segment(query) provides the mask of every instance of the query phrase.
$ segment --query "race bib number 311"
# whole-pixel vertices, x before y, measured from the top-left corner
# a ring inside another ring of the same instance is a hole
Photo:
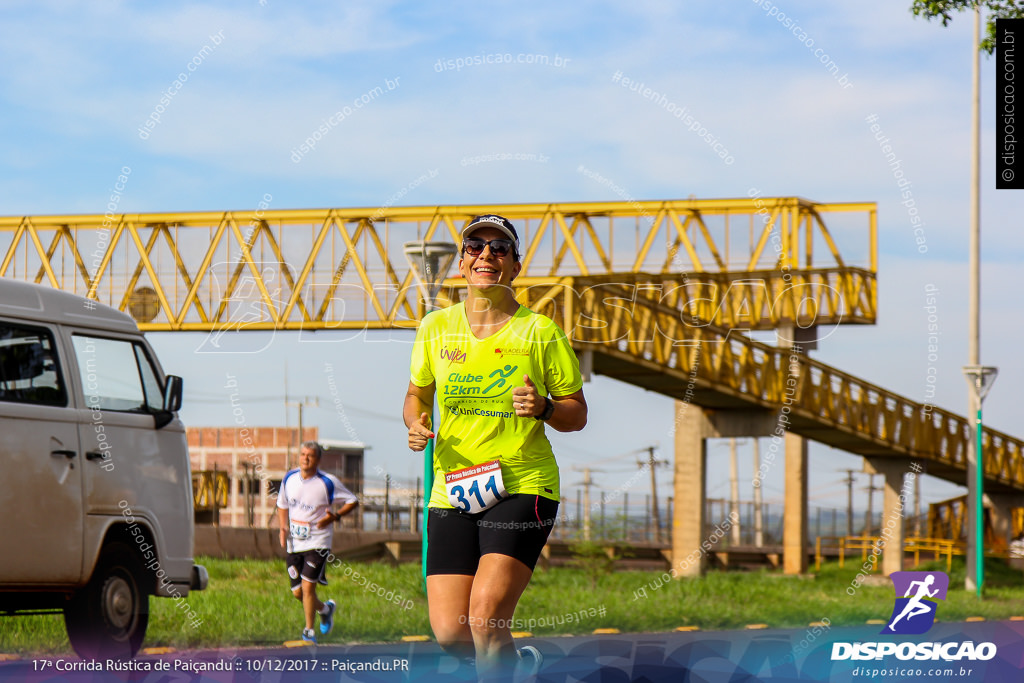
[[[449,500],[454,507],[468,513],[476,513],[485,510],[504,498],[507,494],[502,478],[499,460],[494,460],[482,464],[450,472],[445,474],[445,482]]]

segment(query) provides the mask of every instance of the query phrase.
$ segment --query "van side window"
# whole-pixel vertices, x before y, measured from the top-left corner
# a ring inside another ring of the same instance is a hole
[[[161,401],[159,383],[145,353],[130,341],[92,337],[75,334],[72,338],[78,363],[85,399],[88,407],[103,410],[130,412],[148,412],[161,409]]]
[[[0,401],[63,406],[67,404],[67,397],[52,336],[47,329],[20,325],[0,320]]]
[[[134,344],[136,358],[142,378],[146,404],[147,408],[152,412],[160,411],[163,407],[163,390],[151,363],[141,344]]]

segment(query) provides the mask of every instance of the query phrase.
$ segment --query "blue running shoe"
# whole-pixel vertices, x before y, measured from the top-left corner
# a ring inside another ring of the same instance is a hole
[[[320,630],[321,634],[326,635],[330,633],[333,628],[334,622],[334,616],[336,608],[336,603],[332,600],[328,600],[325,604],[328,610],[326,614],[320,614]]]
[[[543,656],[537,648],[531,645],[527,645],[517,650],[519,662],[519,673],[527,677],[535,675],[538,673],[543,662]]]
[[[302,640],[309,643],[316,644],[316,635],[312,629],[303,629],[302,634]]]

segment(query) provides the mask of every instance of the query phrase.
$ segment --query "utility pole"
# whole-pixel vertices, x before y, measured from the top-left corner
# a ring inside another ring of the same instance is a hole
[[[757,477],[760,470],[759,440],[756,436],[753,440],[753,468],[754,476],[753,480],[754,520],[754,524],[755,546],[762,547],[764,543],[763,534],[763,507],[761,481]]]
[[[669,495],[667,502],[667,516],[669,531],[669,538],[671,538],[671,531],[673,516],[673,507],[674,497]]]
[[[628,491],[623,494],[623,522],[622,533],[624,542],[628,542],[629,538],[629,510]]]
[[[250,464],[247,462],[243,462],[242,465],[244,472],[244,491],[245,495],[244,499],[246,523],[250,528],[254,526],[254,504],[252,487],[253,479],[249,474]]]
[[[576,491],[576,527],[579,531],[580,527],[582,515],[581,502],[581,493],[578,488]]]
[[[605,493],[602,489],[600,493],[600,531],[602,538],[606,538],[606,520],[605,513],[606,511],[605,506],[606,500]]]
[[[914,478],[914,511],[915,516],[914,527],[914,536],[921,537],[921,498],[920,493],[921,473],[917,473]]]
[[[650,496],[645,494],[645,525],[644,540],[649,541],[651,536],[650,532],[651,522]]]
[[[865,536],[870,537],[873,529],[873,493],[877,490],[881,490],[881,487],[874,487],[874,474],[869,474],[869,486],[865,488],[868,492],[868,502],[866,516]]]
[[[733,547],[740,545],[741,538],[740,519],[740,500],[738,474],[737,441],[735,437],[729,438],[730,454],[730,519],[732,523],[730,530],[730,543]]]
[[[591,540],[591,514],[590,493],[590,487],[596,485],[591,476],[591,471],[602,471],[590,467],[578,468],[575,467],[572,469],[583,472],[583,481],[575,485],[584,487],[583,493],[582,510],[579,495],[579,489],[577,489],[577,521],[582,517],[583,531],[583,537],[585,542]],[[602,495],[602,515],[603,513],[603,493]]]
[[[418,521],[417,516],[418,511],[417,507],[420,496],[420,478],[417,476],[415,495],[410,500],[410,506],[409,515],[410,513],[409,530],[410,533],[415,533],[418,525],[417,524]]]
[[[285,426],[287,434],[290,427],[289,416],[288,370],[287,367],[287,359],[284,360],[284,393],[285,415]],[[289,471],[292,467],[292,450],[290,438],[286,451],[286,455],[285,472]]]
[[[853,536],[853,488],[855,480],[854,474],[857,470],[850,469],[842,470],[847,473],[847,477],[846,481],[848,492],[846,523],[846,536],[849,537]]]
[[[592,473],[589,467],[583,470],[584,475],[583,484],[584,489],[583,510],[583,532],[585,541],[591,541],[591,521],[590,488],[593,484],[590,474]]]
[[[655,447],[651,445],[645,449],[649,452],[647,462],[637,461],[641,469],[645,466],[650,468],[652,492],[653,517],[655,528],[655,542],[660,543],[662,539],[660,510],[658,506],[656,472],[656,466],[666,464],[665,461],[656,459],[654,455]]]
[[[561,515],[561,521],[559,525],[554,528],[553,533],[556,532],[560,535],[564,535],[563,529],[568,530],[570,523],[570,519],[568,511],[569,509],[569,499],[565,496],[561,496],[559,511]]]
[[[385,482],[384,509],[385,531],[391,531],[391,521],[390,498],[390,474],[385,474],[384,484]]]
[[[291,401],[286,399],[285,403],[286,407],[294,405],[298,407],[298,435],[296,447],[296,453],[303,442],[303,410],[305,406],[319,406],[319,401],[317,397],[307,397],[300,400]],[[287,469],[292,469],[291,454],[291,448],[289,451]]]

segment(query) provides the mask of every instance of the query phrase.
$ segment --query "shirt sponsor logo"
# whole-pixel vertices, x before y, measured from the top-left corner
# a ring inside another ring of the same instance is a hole
[[[519,367],[516,365],[507,365],[503,368],[492,371],[486,378],[481,374],[451,372],[443,389],[445,398],[452,396],[476,396],[482,398],[494,398],[508,392],[513,386],[507,382]],[[501,390],[493,394],[492,390]],[[482,385],[487,382],[486,386]]]
[[[466,406],[450,405],[447,409],[454,415],[461,415],[481,417],[490,417],[511,418],[515,416],[514,411],[502,410],[497,410]]]
[[[449,348],[445,345],[441,350],[440,355],[442,360],[448,360],[449,364],[456,363],[461,364],[466,362],[467,354],[456,347]]]
[[[499,358],[503,358],[506,356],[530,356],[530,351],[528,347],[519,348],[511,347],[499,347],[495,349],[495,353]]]

